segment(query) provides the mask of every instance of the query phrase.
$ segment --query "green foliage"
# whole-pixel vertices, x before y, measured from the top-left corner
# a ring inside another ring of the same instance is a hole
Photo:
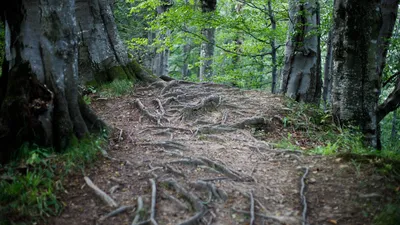
[[[386,206],[381,213],[378,214],[374,219],[373,224],[376,225],[396,225],[399,223],[400,219],[400,194],[398,194],[397,197],[398,198],[396,202],[391,204],[386,205]]]
[[[19,149],[14,157],[14,161],[0,168],[3,172],[0,177],[0,207],[0,224],[10,224],[14,221],[30,221],[31,223],[42,220],[51,215],[57,215],[61,212],[63,205],[59,200],[58,194],[63,190],[62,184],[65,176],[71,173],[79,171],[84,171],[84,168],[93,163],[97,156],[99,151],[105,143],[104,137],[90,137],[74,143],[62,154],[56,154],[53,149],[42,148],[26,144]]]
[[[117,79],[109,83],[103,85],[99,88],[99,92],[100,96],[105,97],[116,97],[121,96],[125,94],[127,94],[133,91],[133,82],[129,80],[125,79]]]

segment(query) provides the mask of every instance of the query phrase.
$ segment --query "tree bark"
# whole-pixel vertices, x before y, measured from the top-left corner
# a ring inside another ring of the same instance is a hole
[[[328,35],[328,40],[326,44],[327,46],[327,51],[325,59],[324,70],[323,94],[323,102],[324,110],[326,110],[330,102],[332,85],[332,67],[333,61],[332,52],[333,54],[332,41],[333,37],[332,35],[333,31],[331,29]]]
[[[199,79],[202,80],[212,77],[213,71],[212,72],[212,67],[214,52],[215,32],[215,28],[211,27],[206,27],[208,28],[202,28],[201,32],[204,37],[205,37],[206,41],[203,41],[200,48],[200,66]],[[215,11],[217,2],[216,0],[201,0],[201,9],[203,13],[211,13]]]
[[[168,71],[169,67],[168,63],[169,57],[169,49],[167,48],[163,48],[162,50],[155,48],[154,51],[154,57],[152,61],[152,73],[159,77],[164,76],[168,76]],[[162,15],[164,13],[171,7],[172,3],[168,0],[162,0],[162,5],[158,6],[156,10],[158,16]],[[160,33],[162,32],[157,32],[151,35],[152,37],[150,41],[149,39],[149,43],[153,43],[155,37],[161,40],[161,42],[164,42],[166,38],[170,35],[170,31],[168,31],[164,34]]]
[[[306,2],[291,0],[289,2],[289,17],[290,17],[288,38],[285,51],[285,60],[282,77],[281,92],[298,101],[318,104],[321,96],[321,88],[320,55],[320,48],[319,35],[316,33],[319,25],[319,10],[318,1],[314,0]]]
[[[272,71],[272,76],[271,93],[275,94],[277,91],[276,89],[277,85],[277,51],[276,40],[274,36],[273,36],[270,41],[271,51]],[[268,16],[271,24],[271,28],[274,32],[276,29],[276,21],[273,9],[272,10],[272,5],[271,0],[268,0]]]
[[[380,0],[363,0],[357,1],[337,0],[334,9],[335,10],[333,48],[333,79],[332,100],[333,116],[337,123],[342,124],[350,124],[359,127],[364,135],[366,144],[375,148],[380,148],[378,121],[375,111],[377,107],[379,93],[380,83],[379,77],[376,72],[377,65],[376,56],[378,39],[380,30],[381,18],[379,9],[380,5]]]
[[[383,71],[386,65],[386,58],[390,44],[392,35],[393,33],[397,18],[398,10],[399,0],[381,0],[382,25],[380,31],[378,40],[377,57],[377,73],[381,80],[383,73]]]
[[[150,82],[155,81],[155,77],[151,76],[149,72],[142,68],[135,62],[128,58],[128,53],[123,43],[118,34],[112,8],[112,1],[108,0],[76,0],[76,6],[75,8],[79,46],[79,72],[80,78],[83,83],[102,83],[109,82],[115,79],[128,79],[140,81],[141,80]]]
[[[6,160],[12,151],[20,146],[24,142],[33,142],[40,145],[53,146],[57,149],[64,149],[71,139],[84,137],[90,132],[103,130],[105,126],[81,99],[78,92],[79,75],[84,77],[90,74],[95,77],[97,73],[106,73],[112,77],[116,67],[121,68],[121,73],[145,80],[153,80],[136,64],[130,63],[125,56],[126,51],[118,38],[112,16],[110,5],[103,0],[89,1],[76,1],[80,5],[75,5],[75,0],[65,0],[61,1],[51,0],[23,0],[10,3],[3,7],[3,21],[5,25],[6,58],[3,64],[3,73],[1,79],[2,91],[0,91],[0,157],[2,161]],[[87,58],[83,57],[82,46],[86,46],[85,51]],[[85,7],[89,10],[84,13],[80,10]]]

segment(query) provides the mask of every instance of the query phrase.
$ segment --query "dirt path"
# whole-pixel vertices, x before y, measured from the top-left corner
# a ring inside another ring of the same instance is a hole
[[[95,184],[107,193],[121,206],[133,206],[122,213],[106,219],[101,217],[113,210],[101,201],[84,182],[83,177],[73,177],[66,187],[69,194],[65,196],[66,209],[60,217],[51,220],[50,224],[132,224],[138,208],[137,198],[143,199],[143,208],[140,212],[140,222],[149,220],[153,214],[155,220],[159,225],[219,224],[223,225],[250,224],[370,224],[376,209],[373,204],[381,205],[385,200],[382,194],[387,188],[381,177],[370,168],[366,167],[358,168],[350,162],[340,159],[315,156],[305,156],[300,152],[277,149],[269,142],[257,139],[252,135],[260,133],[267,137],[275,137],[281,126],[280,118],[284,111],[283,100],[278,96],[271,95],[258,91],[246,91],[214,84],[199,84],[173,81],[168,83],[159,82],[147,87],[138,87],[133,95],[95,102],[94,107],[107,123],[115,128],[108,153],[110,157],[101,160],[86,174]],[[155,181],[153,185],[156,189],[154,198],[151,181]],[[141,224],[157,224],[150,222]]]

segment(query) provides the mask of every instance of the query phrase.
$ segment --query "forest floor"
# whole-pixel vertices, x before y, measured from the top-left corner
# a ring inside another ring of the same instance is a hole
[[[61,216],[50,219],[49,224],[65,225],[76,224],[155,224],[152,218],[160,225],[217,224],[221,225],[284,224],[371,224],[374,216],[393,195],[396,185],[389,182],[388,178],[377,172],[373,165],[355,163],[344,158],[305,154],[304,152],[277,148],[275,144],[288,135],[282,120],[288,110],[283,97],[260,91],[245,90],[214,84],[172,81],[159,82],[147,87],[136,87],[134,94],[91,102],[95,110],[113,129],[106,157],[102,157],[86,174],[98,187],[106,192],[119,206],[112,207],[102,201],[86,183],[82,176],[72,176],[65,185],[66,193],[62,198],[66,206]],[[128,206],[119,215],[109,217],[104,216],[120,206]],[[139,210],[138,198],[143,200],[143,208]],[[135,216],[137,223],[133,223]]]

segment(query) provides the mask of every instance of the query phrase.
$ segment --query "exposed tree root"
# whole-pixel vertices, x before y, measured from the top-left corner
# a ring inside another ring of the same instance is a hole
[[[215,134],[229,132],[233,132],[237,130],[237,129],[230,126],[222,125],[213,125],[209,126],[204,126],[197,129],[196,133],[207,134]]]
[[[184,178],[186,178],[186,175],[179,171],[168,165],[165,165],[165,167],[166,167],[168,171],[178,176],[180,176]]]
[[[166,120],[163,117],[163,115],[154,115],[148,111],[141,101],[139,100],[141,99],[136,99],[134,102],[135,106],[138,107],[138,108],[146,117],[152,121],[156,122],[159,125],[161,125],[161,121],[162,119]]]
[[[170,82],[161,90],[161,95],[163,95],[168,92],[168,91],[174,87],[178,86],[180,82],[175,80],[174,80]]]
[[[213,168],[220,172],[226,176],[234,180],[242,181],[243,179],[239,174],[238,172],[232,170],[227,168],[224,166],[220,164],[203,157],[199,157],[200,160],[204,162],[206,166]]]
[[[194,183],[195,186],[200,187],[209,191],[216,199],[220,200],[225,201],[228,199],[228,195],[222,190],[217,188],[213,183],[202,181],[203,180],[199,180]]]
[[[167,179],[162,182],[165,183],[174,188],[176,192],[180,193],[183,196],[190,201],[190,202],[193,207],[197,212],[194,216],[183,222],[178,225],[195,225],[200,223],[201,217],[202,219],[206,212],[206,207],[204,206],[199,198],[192,193],[187,191],[181,186],[175,180],[171,178]]]
[[[141,214],[143,214],[143,200],[141,196],[139,196],[137,200],[137,208],[135,217],[131,225],[138,225],[138,223],[141,217]]]
[[[99,188],[90,180],[90,178],[85,176],[84,179],[86,183],[94,192],[100,199],[110,207],[117,207],[118,205],[112,198]]]
[[[238,123],[232,125],[233,128],[244,129],[248,127],[263,126],[267,125],[265,118],[261,117],[253,117],[244,120]]]
[[[212,95],[200,100],[202,101],[198,104],[193,106],[185,106],[185,108],[183,108],[181,118],[182,120],[186,120],[192,118],[192,116],[199,112],[200,113],[208,111],[216,108],[221,104],[222,100],[220,96],[216,96]]]
[[[114,210],[111,212],[103,216],[99,219],[99,222],[103,221],[109,218],[117,215],[132,209],[135,207],[133,206],[122,206],[118,208],[119,209]]]
[[[162,94],[162,98],[167,99],[173,97],[177,97],[186,93],[180,90],[177,90],[177,91],[164,94],[163,96]]]
[[[267,215],[256,213],[254,213],[255,216],[266,219],[270,219],[281,223],[284,224],[291,225],[295,225],[299,224],[300,220],[294,217],[278,216]],[[233,211],[237,213],[241,213],[244,214],[249,215],[252,213],[247,211],[241,210],[237,210],[239,209],[232,208]]]
[[[170,200],[174,202],[182,209],[186,210],[186,211],[190,209],[182,202],[178,199],[173,196],[166,193],[164,193],[164,196]]]
[[[250,221],[250,225],[253,225],[255,220],[255,216],[254,203],[254,199],[253,194],[254,193],[250,192],[250,217],[251,215]]]
[[[158,225],[155,219],[156,197],[156,184],[154,179],[150,179],[150,181],[152,185],[152,192],[151,207],[150,222],[154,225]]]
[[[307,201],[304,192],[306,187],[305,180],[308,174],[309,170],[308,168],[305,168],[305,171],[301,179],[301,184],[300,197],[303,208],[302,215],[302,225],[306,225],[307,223]]]
[[[163,141],[161,142],[157,142],[141,143],[137,143],[137,145],[153,145],[165,148],[166,149],[175,149],[173,150],[179,149],[177,150],[187,151],[187,150],[186,146],[177,142],[173,141]]]

